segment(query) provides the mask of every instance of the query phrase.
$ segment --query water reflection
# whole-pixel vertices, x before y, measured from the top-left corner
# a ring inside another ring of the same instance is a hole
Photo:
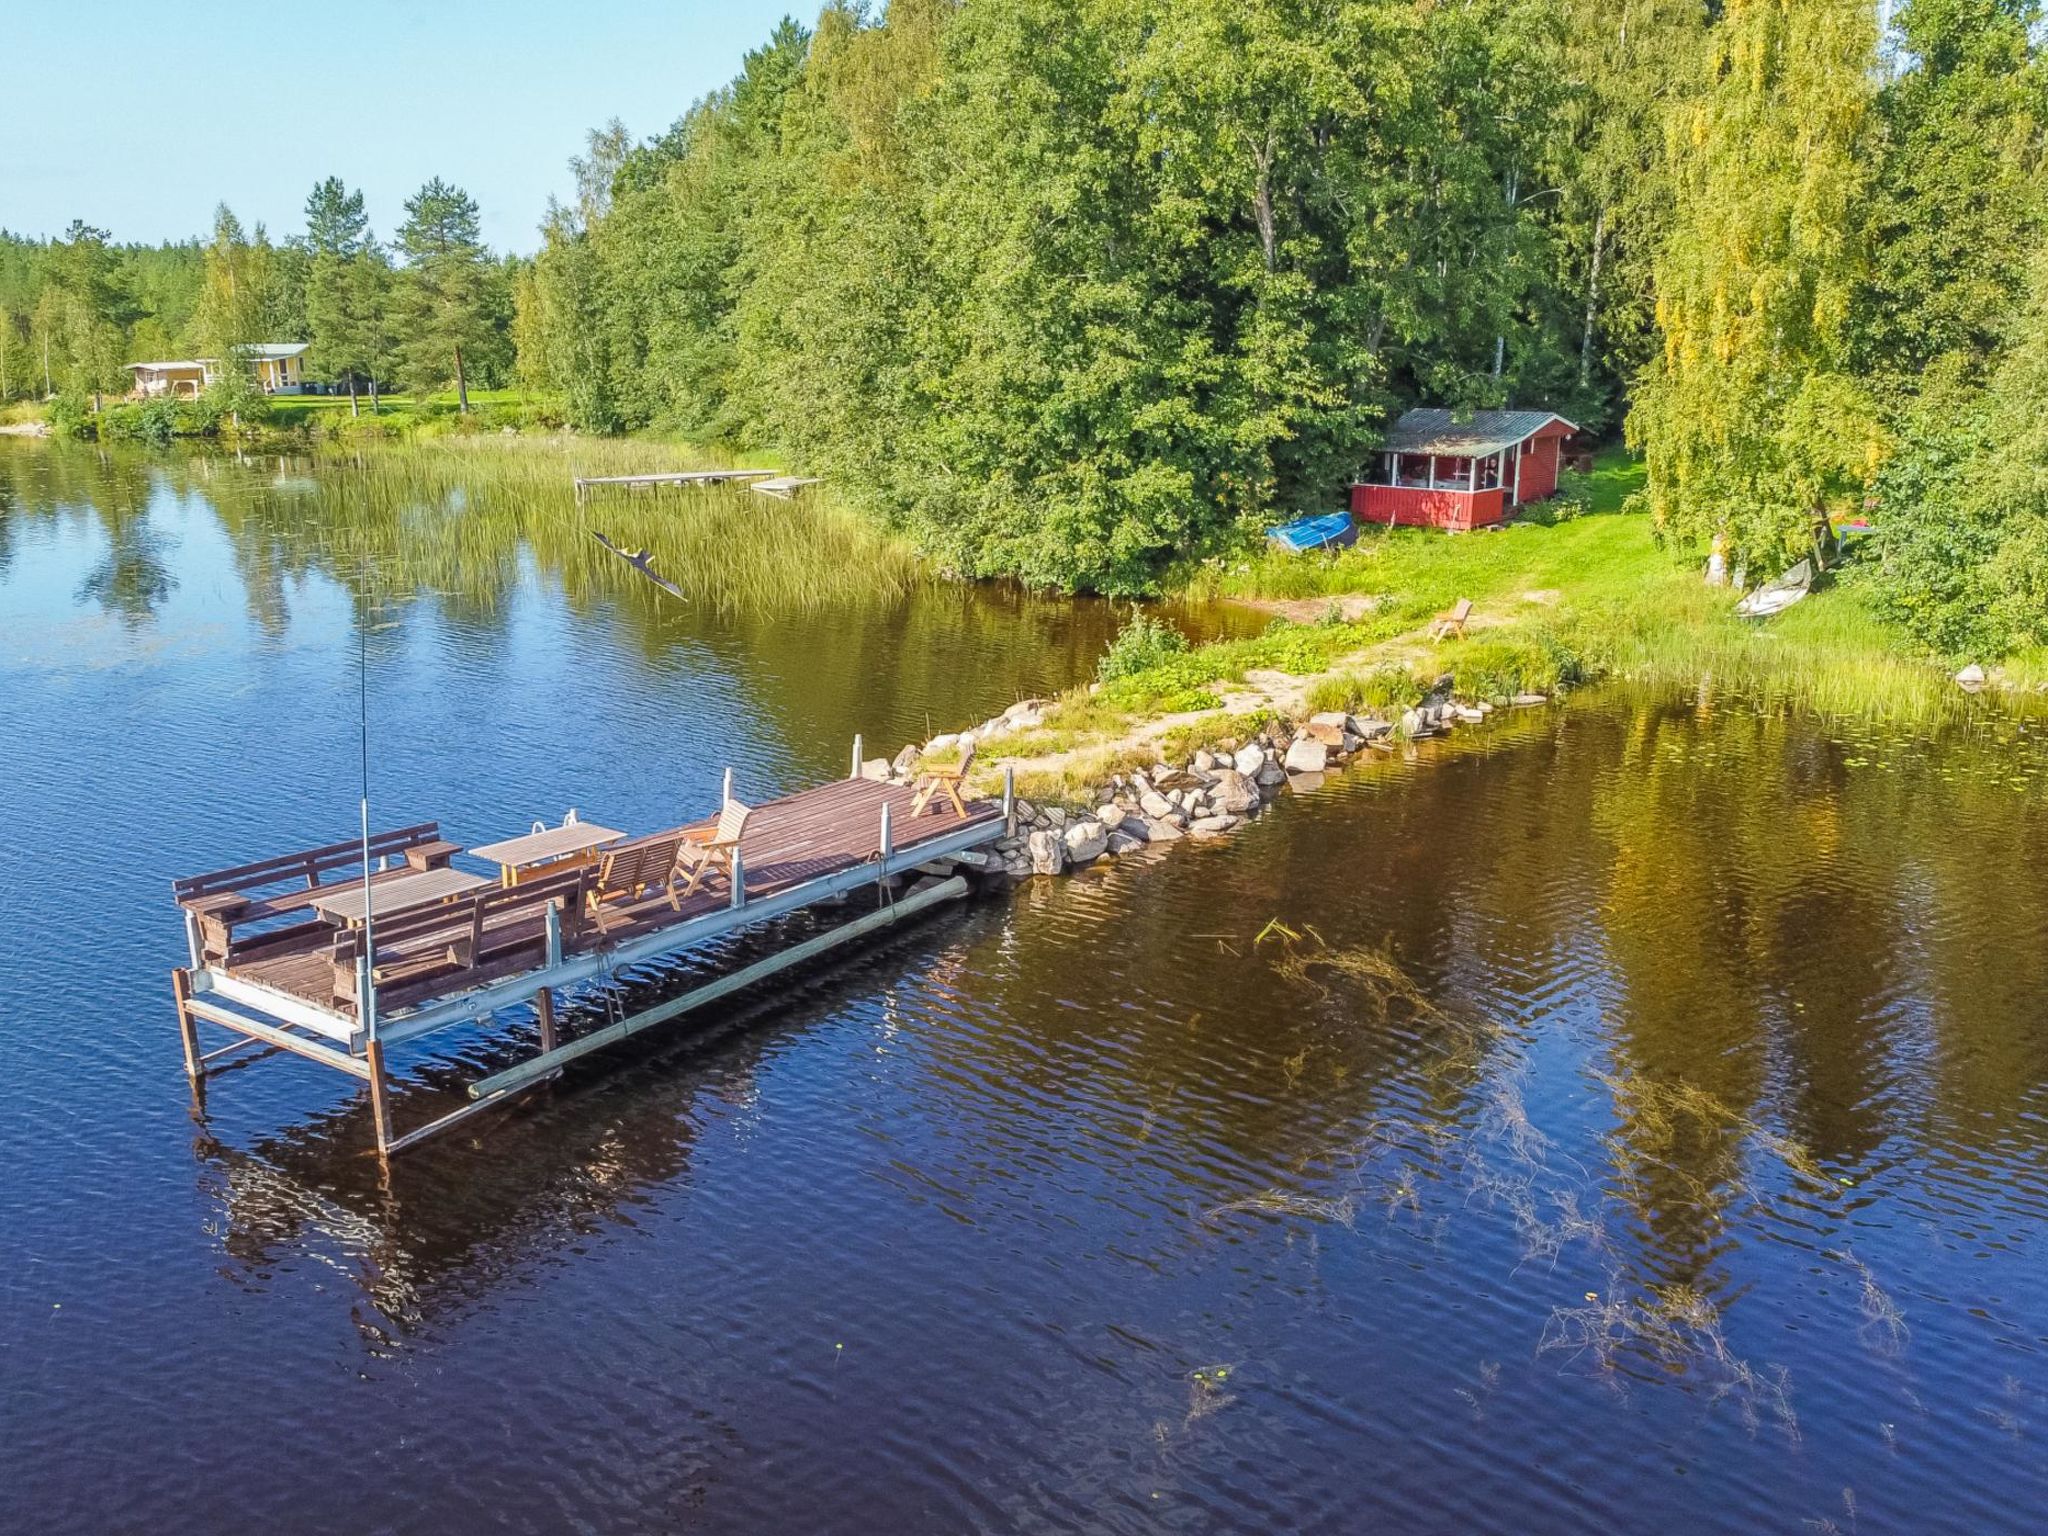
[[[365,620],[387,741],[377,791],[474,839],[573,802],[641,826],[715,792],[721,760],[762,785],[837,770],[852,730],[890,742],[1086,672],[1100,612],[946,588],[766,616],[673,611],[534,537],[479,539],[352,588],[349,482],[261,466],[17,456],[0,444],[5,612],[111,614],[87,639],[120,658],[0,654],[0,730],[17,742],[6,809],[36,834],[0,870],[0,1018],[17,1021],[3,1221],[20,1255],[1,1314],[0,1481],[45,1530],[125,1528],[169,1498],[230,1525],[433,1530],[451,1486],[592,1528],[1497,1530],[1845,1528],[2009,1530],[2046,1495],[2043,1234],[2048,1215],[2048,831],[2040,724],[1973,705],[1923,734],[1846,730],[1716,693],[1585,696],[1343,775],[1234,836],[937,918],[853,965],[797,979],[701,1036],[647,1042],[378,1171],[353,1086],[289,1061],[260,1061],[211,1083],[197,1131],[184,1113],[161,969],[176,948],[162,877],[321,830],[354,807],[353,625]],[[406,1123],[454,1106],[451,1071],[501,1059],[482,1037],[448,1037],[407,1065]],[[169,586],[91,584],[123,506],[128,483]],[[398,555],[463,523],[462,508],[362,511]],[[122,649],[134,622],[181,632],[231,610],[191,651]],[[238,1455],[254,1416],[284,1455]],[[681,983],[635,975],[636,1003]]]

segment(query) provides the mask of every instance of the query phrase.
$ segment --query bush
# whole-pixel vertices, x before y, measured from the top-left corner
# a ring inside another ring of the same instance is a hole
[[[1098,662],[1097,678],[1104,683],[1130,678],[1163,665],[1189,650],[1187,639],[1169,624],[1139,612],[1118,632]]]
[[[167,395],[138,404],[127,404],[111,407],[101,415],[100,434],[104,440],[140,442],[159,447],[166,446],[177,436],[191,434],[194,429],[181,402]]]
[[[52,433],[61,436],[91,436],[95,429],[89,398],[81,394],[67,392],[57,396],[50,402],[46,418]]]
[[[1555,492],[1549,499],[1529,505],[1517,514],[1520,519],[1541,526],[1553,526],[1571,521],[1590,512],[1593,507],[1592,476],[1583,472],[1566,470],[1559,473]]]

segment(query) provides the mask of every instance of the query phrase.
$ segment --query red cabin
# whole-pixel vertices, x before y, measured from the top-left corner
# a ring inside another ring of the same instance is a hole
[[[1387,435],[1374,469],[1352,487],[1351,509],[1357,522],[1467,530],[1501,523],[1518,506],[1550,497],[1556,490],[1563,442],[1579,430],[1554,412],[1479,410],[1459,419],[1448,409],[1413,409],[1401,416]]]

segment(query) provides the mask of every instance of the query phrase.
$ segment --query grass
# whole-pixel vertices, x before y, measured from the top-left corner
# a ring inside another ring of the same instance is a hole
[[[674,603],[591,536],[600,530],[622,548],[649,550],[653,567],[682,586],[692,607],[763,615],[801,612],[842,601],[887,600],[931,579],[908,546],[843,504],[824,485],[784,504],[728,486],[594,494],[581,504],[574,499],[571,477],[711,466],[707,455],[656,442],[486,434],[434,436],[355,447],[322,446],[315,456],[333,472],[304,478],[297,496],[276,496],[268,470],[250,475],[209,455],[171,461],[208,480],[207,491],[238,536],[261,548],[268,520],[288,518],[294,527],[289,546],[351,585],[365,569],[381,592],[460,594],[463,602],[486,606],[519,582],[522,548],[579,602],[601,597],[654,608]]]
[[[1419,529],[1365,530],[1354,548],[1328,557],[1266,554],[1232,564],[1210,563],[1188,575],[1192,595],[1269,602],[1348,597],[1369,599],[1373,612],[1411,624],[1466,597],[1476,606],[1472,639],[1441,648],[1443,669],[1457,671],[1460,690],[1488,696],[1518,680],[1537,691],[1581,678],[1610,675],[1689,684],[1701,681],[1827,716],[1930,720],[1960,706],[1946,663],[1921,652],[1904,632],[1878,615],[1854,564],[1839,572],[1805,601],[1770,621],[1736,618],[1730,593],[1705,586],[1696,568],[1656,543],[1649,517],[1622,510],[1643,479],[1642,467],[1620,450],[1608,450],[1580,486],[1581,513],[1559,521],[1523,520],[1496,532],[1455,536]],[[1404,703],[1399,659],[1359,678],[1319,686],[1317,697],[1332,707]],[[2048,682],[2048,651],[2007,657],[2002,669],[2008,687],[2025,690]],[[1180,663],[1181,676],[1201,669],[1197,652]],[[1484,648],[1510,638],[1513,650],[1489,654]]]
[[[430,394],[424,401],[408,393],[380,392],[374,417],[367,390],[358,396],[361,419],[383,421],[395,425],[459,410],[459,401],[453,389]],[[271,423],[281,427],[294,427],[332,420],[352,419],[350,398],[346,393],[335,395],[282,395],[269,398]],[[496,415],[515,415],[554,407],[554,399],[517,389],[469,390],[472,412]]]

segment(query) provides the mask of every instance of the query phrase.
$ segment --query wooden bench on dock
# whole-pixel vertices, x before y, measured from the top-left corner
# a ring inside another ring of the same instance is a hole
[[[174,880],[173,899],[198,924],[203,958],[231,965],[279,948],[288,948],[329,930],[329,923],[314,911],[315,901],[339,885],[360,880],[365,843],[359,838]],[[366,848],[371,859],[403,858],[402,868],[373,875],[372,881],[445,866],[459,847],[440,838],[438,823],[428,822],[371,835]],[[282,918],[301,918],[285,926],[264,926]],[[325,876],[341,874],[341,880],[325,880]]]
[[[450,993],[545,964],[548,958],[547,908],[556,907],[558,930],[564,950],[574,947],[587,931],[586,904],[595,873],[590,866],[578,866],[509,887],[494,887],[439,905],[416,909],[374,923],[375,959],[373,976],[380,1007],[400,1008],[420,998]],[[335,1001],[350,1005],[357,1004],[366,935],[360,927],[336,932],[330,953]]]

